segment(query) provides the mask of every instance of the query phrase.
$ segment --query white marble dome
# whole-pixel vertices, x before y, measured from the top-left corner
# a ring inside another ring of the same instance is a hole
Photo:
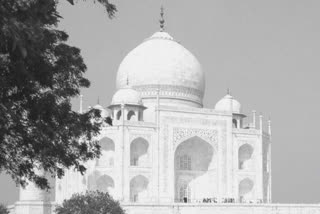
[[[232,107],[232,112],[235,113],[240,114],[241,112],[241,106],[240,102],[235,99],[229,94],[228,94],[222,98],[222,99],[217,102],[215,106],[215,110],[220,111],[231,111],[231,105]]]
[[[194,55],[176,41],[166,32],[157,32],[147,39],[141,44],[128,53],[121,63],[118,70],[117,77],[117,88],[119,89],[125,86],[128,80],[133,88],[140,92],[141,98],[156,98],[158,88],[159,89],[161,98],[168,98],[172,100],[183,100],[189,102],[193,102],[201,106],[205,87],[205,76],[200,64]]]
[[[141,105],[141,99],[139,93],[131,87],[129,86],[124,86],[124,87],[119,89],[113,96],[112,100],[111,105],[117,105],[126,104],[137,105]]]

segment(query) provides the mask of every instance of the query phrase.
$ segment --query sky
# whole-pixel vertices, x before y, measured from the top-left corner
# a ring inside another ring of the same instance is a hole
[[[204,104],[206,108],[214,108],[215,103],[226,94],[229,87],[233,96],[241,103],[244,113],[250,115],[252,110],[262,113],[265,119],[272,118],[272,194],[274,203],[320,203],[320,140],[318,131],[320,127],[320,83],[320,0],[203,0],[199,1],[185,0],[144,0],[112,1],[119,8],[115,18],[110,20],[102,6],[89,0],[79,0],[74,7],[61,0],[58,9],[63,18],[58,26],[70,35],[69,44],[79,47],[88,69],[86,76],[91,82],[91,88],[82,90],[84,97],[84,107],[95,105],[98,99],[103,106],[108,106],[115,91],[115,82],[118,66],[127,53],[159,29],[159,13],[161,4],[165,9],[165,30],[198,58],[206,74],[206,89]],[[8,176],[2,175],[0,179],[0,202],[10,204],[18,199],[18,190]],[[79,100],[72,100],[76,111],[79,107]]]

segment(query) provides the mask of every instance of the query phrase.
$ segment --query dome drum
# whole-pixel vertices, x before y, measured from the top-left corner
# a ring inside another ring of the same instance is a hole
[[[202,101],[203,97],[203,93],[199,90],[191,88],[181,86],[165,85],[143,85],[139,86],[135,86],[134,89],[140,93],[140,96],[143,101],[145,101],[148,99],[156,99],[159,93],[160,102],[162,103],[165,99],[172,100],[172,99],[184,101],[188,103],[193,103],[192,106],[202,107],[203,106]]]

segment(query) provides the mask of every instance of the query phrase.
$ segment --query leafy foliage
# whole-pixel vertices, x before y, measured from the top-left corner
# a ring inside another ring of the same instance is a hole
[[[107,193],[100,192],[96,191],[89,191],[91,192],[87,192],[84,194],[76,194],[72,196],[69,200],[65,200],[62,205],[57,207],[55,211],[58,214],[89,214],[87,213],[94,214],[123,214],[125,213],[123,209],[121,207],[118,201],[116,201]]]
[[[0,214],[9,214],[9,211],[6,206],[5,206],[1,204],[0,205]]]
[[[115,5],[111,3],[107,0],[92,0],[95,2],[97,1],[104,6],[109,16],[109,18],[113,18],[115,14],[115,13],[117,10]],[[67,0],[70,4],[74,5],[74,0]]]
[[[54,176],[63,177],[65,168],[73,167],[82,173],[85,171],[84,161],[94,158],[100,154],[99,147],[94,138],[100,131],[100,123],[96,122],[100,117],[100,112],[94,109],[82,114],[72,111],[70,99],[79,95],[81,87],[89,87],[90,81],[83,76],[86,68],[78,48],[67,45],[68,34],[55,28],[60,18],[56,8],[58,0],[0,0],[0,170],[9,174],[18,183],[25,185],[27,180],[34,181],[40,188],[49,188],[48,182],[44,175],[37,174],[35,167]],[[116,8],[106,0],[97,0],[106,7],[109,17],[113,17]]]

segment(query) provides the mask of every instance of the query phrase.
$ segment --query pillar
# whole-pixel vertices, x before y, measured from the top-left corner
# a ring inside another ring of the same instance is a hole
[[[252,112],[253,124],[252,125],[255,130],[256,127],[256,112],[254,109]]]

